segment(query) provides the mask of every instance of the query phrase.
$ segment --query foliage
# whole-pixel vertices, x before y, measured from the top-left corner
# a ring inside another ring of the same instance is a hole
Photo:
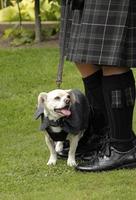
[[[41,17],[43,21],[46,20],[59,20],[60,16],[60,8],[59,4],[57,0],[52,1],[48,0],[43,0],[45,1],[41,1]]]
[[[18,11],[17,7],[15,6],[16,7],[10,6],[1,10],[0,11],[0,22],[9,21],[9,22],[12,21],[18,21],[19,20]]]
[[[22,45],[24,44],[31,43],[34,39],[34,32],[30,30],[24,28],[16,27],[14,28],[12,28],[6,29],[3,35],[3,39],[9,39],[11,44],[11,45],[16,46]]]
[[[60,8],[59,1],[57,0],[52,1],[48,0],[41,0],[41,19],[44,20],[59,20],[60,16]],[[19,19],[19,15],[18,11],[17,2],[16,0],[11,0],[12,6],[9,6],[0,10],[0,22],[9,21],[18,21]],[[22,20],[27,21],[33,21],[35,20],[34,9],[34,0],[23,0],[18,4],[20,5],[21,13]]]
[[[12,6],[7,7],[1,10],[0,11],[0,22],[7,21],[18,21],[19,19],[18,7],[16,1],[12,1]],[[34,5],[33,0],[24,0],[20,2],[20,7],[21,11],[22,19],[27,21],[28,20],[34,20]]]
[[[55,88],[56,72],[58,60],[58,49],[45,47],[39,48],[22,48],[0,49],[0,110],[1,115],[0,122],[0,200],[71,200],[69,199],[78,200],[136,200],[136,170],[115,170],[111,172],[99,173],[83,173],[77,172],[72,168],[67,167],[66,160],[58,160],[57,166],[52,166],[50,167],[46,165],[49,153],[44,141],[44,135],[39,130],[39,121],[34,120],[34,115],[38,94],[42,91],[49,91]],[[83,89],[80,76],[73,64],[66,62],[64,72],[63,87],[64,89],[75,88]],[[135,118],[134,125],[136,131],[136,112],[134,112]]]
[[[19,25],[17,26],[13,27],[15,28],[11,28],[5,29],[5,30],[2,36],[1,40],[3,40],[8,41],[11,45],[12,46],[17,46],[24,45],[29,43],[33,43],[35,39],[35,34],[34,30],[28,29],[21,27]],[[49,39],[53,37],[57,34],[59,28],[57,24],[55,27],[48,27],[48,29],[42,29],[41,35],[42,33],[42,39],[45,40]]]
[[[44,37],[46,39],[51,39],[53,35],[54,37],[58,32],[59,28],[57,26],[53,28],[43,29],[42,30],[42,37],[44,41]]]

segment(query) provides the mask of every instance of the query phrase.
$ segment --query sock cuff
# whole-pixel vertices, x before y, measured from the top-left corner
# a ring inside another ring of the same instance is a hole
[[[126,72],[125,73],[113,75],[107,76],[103,76],[102,80],[103,84],[104,87],[107,88],[116,88],[114,87],[120,88],[124,88],[135,84],[135,81],[132,70],[130,70]]]
[[[83,81],[85,85],[88,85],[89,89],[99,87],[97,86],[101,85],[102,81],[102,70],[98,70],[97,72],[93,73],[93,74],[88,76],[84,78],[82,78]]]

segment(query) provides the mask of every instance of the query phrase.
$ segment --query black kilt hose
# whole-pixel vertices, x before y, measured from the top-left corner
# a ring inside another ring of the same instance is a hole
[[[62,0],[61,15],[61,19],[60,42],[60,48],[63,42],[63,37],[65,37],[65,54],[67,60],[79,63],[87,63],[101,65],[119,66],[136,67],[136,0],[85,0],[83,10],[72,10],[71,5],[69,5],[68,10],[68,15],[66,33],[64,33],[64,18],[66,10],[65,4],[66,0]]]

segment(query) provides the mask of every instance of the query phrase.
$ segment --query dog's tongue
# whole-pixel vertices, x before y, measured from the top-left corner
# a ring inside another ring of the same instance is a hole
[[[65,115],[66,116],[70,116],[71,115],[71,111],[66,109],[61,109],[61,113]]]

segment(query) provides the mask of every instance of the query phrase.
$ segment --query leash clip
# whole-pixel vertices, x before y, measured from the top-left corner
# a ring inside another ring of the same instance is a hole
[[[56,80],[56,84],[58,89],[62,88],[61,87],[62,81]]]

